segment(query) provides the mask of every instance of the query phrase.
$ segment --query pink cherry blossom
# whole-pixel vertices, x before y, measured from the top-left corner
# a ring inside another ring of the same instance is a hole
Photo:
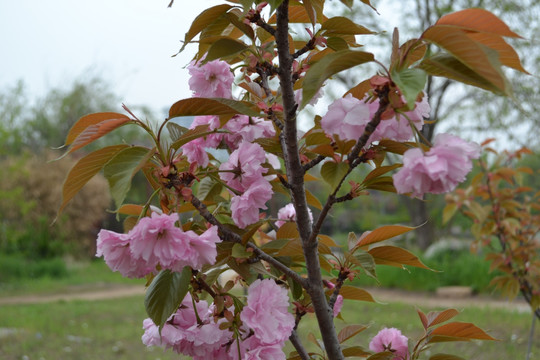
[[[203,168],[207,166],[209,162],[209,158],[207,153],[205,150],[206,145],[206,141],[202,138],[198,138],[189,142],[182,146],[182,150],[184,155],[186,156],[189,163],[195,163],[199,166]]]
[[[131,254],[130,243],[130,237],[126,234],[120,234],[112,231],[101,229],[97,238],[97,251],[96,256],[103,256],[106,263],[112,271],[118,271],[124,276],[130,278],[140,278],[145,276],[153,271],[155,267],[148,266],[146,262],[135,259]]]
[[[235,224],[241,228],[243,228],[258,221],[259,219],[259,209],[266,209],[266,202],[271,199],[273,193],[271,185],[265,179],[261,178],[260,180],[252,184],[250,188],[241,195],[235,196],[231,200],[231,207],[232,217]]]
[[[280,227],[288,221],[296,221],[296,214],[294,206],[291,202],[284,207],[281,208],[278,212],[277,217],[279,220],[275,223],[278,228]],[[313,221],[313,216],[311,211],[308,207],[308,213],[311,221]]]
[[[193,359],[228,359],[226,344],[232,340],[232,333],[227,330],[223,330],[219,329],[219,322],[214,322],[213,315],[214,309],[213,305],[210,307],[206,301],[201,301],[195,302],[197,314],[194,311],[192,295],[188,293],[179,308],[167,321],[163,327],[160,335],[158,331],[158,327],[149,319],[144,320],[143,325],[145,332],[142,337],[143,343],[148,346],[161,346],[167,348],[171,348],[178,353],[193,357]],[[198,321],[197,316],[198,315],[200,322]]]
[[[187,239],[188,247],[185,258],[180,260],[179,264],[184,264],[179,269],[178,265],[174,268],[178,271],[184,266],[189,266],[194,269],[201,270],[204,265],[209,264],[214,264],[217,256],[216,243],[221,242],[221,240],[218,235],[218,226],[212,226],[202,234],[198,235],[192,231],[185,232],[184,235]]]
[[[259,138],[264,138],[273,137],[275,134],[275,130],[272,122],[259,118],[250,117],[245,115],[236,115],[225,124],[224,128],[232,132],[236,137],[236,141],[238,142],[242,140],[247,142],[251,142]]]
[[[342,295],[338,295],[334,304],[333,311],[333,316],[336,317],[341,311],[343,305],[344,299]]]
[[[375,336],[373,338],[369,344],[369,349],[377,353],[379,352],[390,351],[395,354],[393,360],[404,360],[409,358],[408,343],[408,338],[401,334],[400,330],[393,328],[384,328]]]
[[[185,253],[188,245],[181,229],[175,226],[176,221],[178,221],[178,214],[174,213],[168,215],[162,214],[152,213],[151,217],[144,217],[139,222],[129,233],[131,240],[131,251],[134,258],[144,260],[149,266],[154,267],[159,263],[163,267],[167,267],[172,265],[179,259],[185,258]]]
[[[477,144],[467,142],[455,136],[448,134],[439,134],[435,138],[433,147],[425,154],[418,148],[411,149],[406,151],[403,157],[403,166],[393,177],[394,185],[398,193],[410,193],[416,197],[422,197],[424,193],[443,193],[451,191],[457,186],[457,184],[464,181],[466,176],[472,170],[472,159],[477,158],[480,153],[480,148]]]
[[[346,97],[335,100],[328,108],[327,113],[321,118],[321,127],[327,134],[338,135],[341,140],[356,140],[363,134],[365,126],[370,121],[370,108],[367,103],[356,98],[349,94]]]
[[[273,344],[280,343],[286,340],[292,332],[295,323],[293,315],[288,312],[289,298],[286,289],[276,284],[274,280],[270,279],[261,280],[259,279],[252,283],[248,289],[247,303],[239,316],[245,325],[254,331],[254,336],[259,340],[261,344]]]
[[[252,187],[253,183],[257,182],[263,178],[262,174],[266,173],[267,169],[261,166],[266,160],[265,153],[262,147],[258,144],[246,142],[242,142],[236,150],[232,152],[227,162],[220,165],[220,178],[226,182],[231,187],[239,191],[245,191]]]
[[[188,67],[189,72],[191,76],[189,83],[190,88],[196,97],[211,97],[232,98],[232,84],[234,80],[234,76],[230,69],[229,65],[225,62],[220,60],[213,60],[215,61],[210,61],[205,64],[196,63],[192,62]]]

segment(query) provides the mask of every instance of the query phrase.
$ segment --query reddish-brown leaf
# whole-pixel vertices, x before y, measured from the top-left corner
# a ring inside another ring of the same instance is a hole
[[[506,79],[497,65],[498,59],[494,59],[492,55],[487,53],[483,47],[468,36],[466,32],[454,26],[444,25],[436,25],[427,29],[421,37],[435,44],[449,52],[461,62],[485,79],[502,92],[506,93],[508,92]]]
[[[352,286],[348,285],[346,285],[341,288],[340,293],[345,299],[357,300],[361,301],[376,302],[372,296],[368,291]]]
[[[63,184],[62,198],[62,202],[57,214],[59,215],[67,204],[82,188],[89,180],[99,172],[108,161],[121,151],[130,146],[126,145],[116,145],[103,148],[93,152],[80,159],[72,168],[69,172]]]
[[[471,323],[457,322],[454,322],[441,326],[433,330],[429,339],[428,343],[438,342],[453,341],[468,341],[473,339],[484,340],[496,340],[481,329]]]
[[[356,325],[351,325],[347,326],[340,330],[338,334],[338,340],[340,344],[353,337],[364,330],[368,327],[364,325],[354,324]]]
[[[427,327],[431,327],[447,321],[459,314],[459,312],[455,309],[449,309],[439,312],[429,312],[427,315],[427,321],[428,319]]]
[[[393,266],[400,267],[403,265],[408,265],[426,269],[431,270],[431,269],[421,262],[418,257],[406,250],[398,247],[390,246],[380,246],[369,250],[368,253],[374,257],[376,264],[380,264]]]
[[[66,138],[65,145],[69,145],[73,143],[88,127],[98,124],[104,121],[111,120],[123,120],[124,123],[130,120],[127,116],[119,113],[109,112],[104,112],[100,113],[96,113],[87,115],[80,118],[72,127],[68,133]]]
[[[474,9],[468,9],[452,13],[444,16],[439,19],[436,24],[441,25],[449,25],[458,26],[470,30],[495,34],[502,36],[513,37],[522,37],[511,30],[505,23],[492,13],[486,10],[478,8]]]
[[[363,236],[356,246],[356,247],[360,247],[379,242],[383,241],[410,231],[416,229],[415,227],[410,227],[399,225],[386,225],[388,226],[383,226],[376,229]]]
[[[492,34],[486,33],[470,33],[466,35],[475,41],[480,43],[498,52],[499,56],[499,60],[502,64],[527,74],[529,74],[523,67],[521,63],[520,59],[517,53],[512,46],[511,46],[500,36]]]

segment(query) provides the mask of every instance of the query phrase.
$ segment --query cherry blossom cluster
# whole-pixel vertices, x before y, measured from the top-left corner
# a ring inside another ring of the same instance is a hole
[[[97,251],[96,256],[103,256],[108,266],[114,271],[119,271],[124,277],[139,278],[155,272],[158,265],[163,269],[168,269],[172,271],[180,271],[186,266],[200,270],[204,264],[214,264],[217,255],[216,244],[221,241],[218,235],[218,230],[216,226],[212,226],[203,233],[199,235],[192,231],[185,232],[174,224],[179,220],[177,213],[167,214],[160,214],[153,212],[150,217],[143,217],[132,230],[126,234],[122,234],[103,229],[99,232],[97,240]]]
[[[285,342],[291,334],[295,324],[294,316],[288,312],[289,301],[287,290],[279,286],[271,279],[253,281],[248,290],[247,302],[240,314],[242,324],[236,336],[229,329],[220,329],[220,325],[227,320],[215,316],[216,308],[205,301],[195,301],[190,294],[186,296],[178,310],[169,318],[161,330],[161,337],[158,328],[150,319],[145,319],[143,323],[144,334],[141,339],[146,346],[162,346],[166,348],[171,348],[178,353],[190,356],[195,360],[209,359],[226,360],[253,360],[257,359],[284,360],[285,356],[282,349]]]
[[[380,331],[374,336],[369,344],[369,349],[377,353],[387,351],[391,352],[395,355],[391,360],[405,360],[409,359],[408,338],[402,334],[400,330],[395,328],[385,328]]]
[[[444,193],[454,190],[458,183],[465,181],[466,176],[472,169],[472,159],[479,158],[481,147],[477,144],[472,142],[468,142],[456,136],[445,133],[436,135],[433,146],[429,151],[425,152],[418,148],[408,149],[403,156],[403,166],[397,173],[393,175],[393,181],[398,193],[409,193],[413,196],[421,198],[424,193]]]
[[[349,94],[346,97],[335,100],[329,107],[326,115],[321,118],[321,128],[329,135],[336,135],[343,140],[358,140],[364,132],[366,126],[374,116],[379,106],[379,100],[369,101],[368,94],[364,99],[360,100]],[[393,116],[389,118],[383,118],[378,126],[369,138],[367,145],[383,138],[398,141],[407,141],[411,139],[414,134],[410,124],[414,124],[415,128],[420,130],[424,123],[424,118],[429,117],[430,109],[427,96],[424,94],[421,101],[416,103],[414,109],[403,114],[396,114],[392,113]]]

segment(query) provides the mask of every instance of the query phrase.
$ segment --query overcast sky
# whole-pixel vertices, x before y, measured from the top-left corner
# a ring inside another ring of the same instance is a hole
[[[31,97],[41,96],[51,88],[70,84],[75,79],[88,72],[104,77],[126,104],[146,104],[157,110],[167,108],[176,101],[191,95],[187,85],[188,75],[184,67],[193,55],[197,45],[192,45],[180,56],[172,57],[179,49],[183,38],[191,22],[202,10],[219,2],[215,0],[177,1],[172,8],[166,8],[170,0],[98,0],[86,1],[64,0],[23,0],[11,1],[1,0],[0,5],[1,70],[0,75],[0,90],[13,85],[19,79],[24,80]]]

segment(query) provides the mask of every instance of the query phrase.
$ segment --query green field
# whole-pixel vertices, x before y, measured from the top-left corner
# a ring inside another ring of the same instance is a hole
[[[0,359],[10,360],[31,359],[101,359],[179,359],[179,355],[156,348],[148,349],[139,341],[142,334],[142,320],[146,317],[142,297],[131,297],[117,300],[60,302],[44,304],[0,306]],[[496,342],[476,342],[440,344],[433,347],[431,354],[442,352],[452,353],[468,359],[480,360],[509,359],[525,359],[527,337],[530,324],[530,315],[498,310],[467,308],[456,319],[460,321],[473,322],[489,332],[492,336],[501,340]],[[358,345],[366,347],[371,337],[382,327],[398,327],[411,338],[421,335],[421,326],[414,307],[397,303],[384,305],[359,302],[350,302],[345,304],[343,313],[347,321],[335,320],[338,328],[352,323],[371,324],[370,328],[353,339],[348,341],[348,345]],[[315,328],[315,319],[307,317],[301,324],[301,331],[304,336]],[[540,353],[540,340],[534,346],[532,360]],[[424,308],[423,311],[434,310]]]

